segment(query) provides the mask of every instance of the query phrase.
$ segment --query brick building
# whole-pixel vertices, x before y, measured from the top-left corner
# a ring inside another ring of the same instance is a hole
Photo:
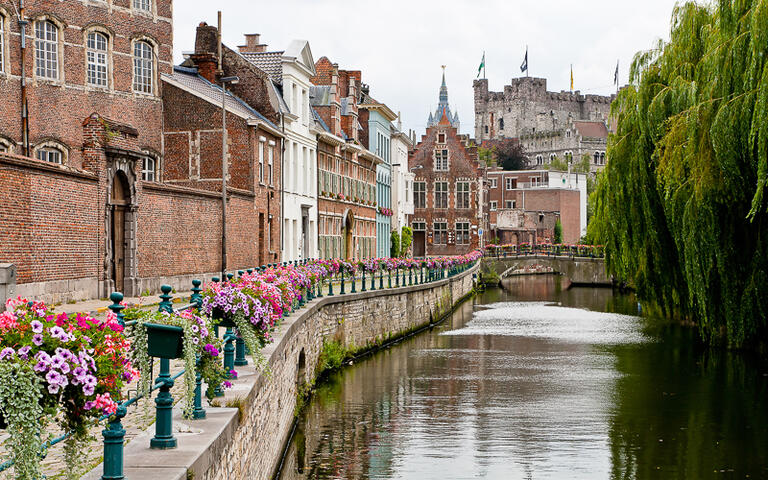
[[[311,81],[316,85],[310,88],[310,101],[315,114],[318,148],[318,186],[319,236],[318,241],[320,258],[368,258],[376,256],[377,213],[376,190],[376,169],[382,158],[366,149],[361,143],[358,115],[358,89],[361,76],[359,71],[342,71],[326,57],[322,57],[315,64],[316,74]]]
[[[554,226],[556,219],[560,218],[563,228],[563,243],[577,243],[581,236],[586,233],[586,174],[569,173],[545,170],[532,170],[506,171],[496,167],[488,169],[486,175],[489,239],[497,238],[504,243],[552,243],[554,239]]]
[[[477,148],[469,145],[469,139],[458,134],[458,130],[452,125],[446,110],[442,110],[442,117],[436,125],[427,128],[426,133],[410,154],[408,163],[415,174],[414,184],[414,212],[411,224],[413,231],[413,256],[460,255],[480,247],[478,232],[481,228],[483,206],[482,191],[484,168],[478,163]]]
[[[163,78],[173,76],[171,0],[56,1],[52,0],[26,1],[20,14],[26,23],[26,48],[22,50],[14,3],[0,0],[2,55],[0,74],[0,206],[0,263],[15,264],[18,273],[16,293],[50,302],[103,297],[116,289],[132,296],[166,283],[184,288],[193,277],[214,275],[220,268],[221,196],[203,182],[167,183],[163,152]],[[239,187],[230,196],[229,267],[235,269],[256,265],[260,258],[253,239],[259,226],[256,193]],[[273,102],[254,80],[254,87],[240,84],[248,104],[269,112]],[[173,162],[167,176],[180,181],[179,165]],[[232,166],[236,183],[245,174]],[[215,150],[215,141],[198,145]],[[183,142],[172,143],[168,148],[178,148]]]

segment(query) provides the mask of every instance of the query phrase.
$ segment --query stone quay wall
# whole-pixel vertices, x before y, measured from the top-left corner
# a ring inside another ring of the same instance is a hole
[[[436,322],[448,314],[474,291],[479,264],[456,276],[426,284],[379,290],[370,291],[339,295],[339,285],[334,286],[336,296],[327,296],[327,286],[323,290],[324,297],[315,299],[283,321],[272,343],[262,350],[269,364],[269,374],[258,373],[252,365],[237,368],[240,377],[219,401],[225,408],[207,408],[208,419],[187,422],[175,411],[173,424],[189,426],[176,434],[180,443],[176,450],[153,450],[149,448],[149,439],[154,432],[148,431],[132,440],[125,448],[125,479],[200,480],[268,480],[274,475],[292,431],[300,388],[304,385],[313,383],[319,373],[318,366],[324,343],[338,342],[348,350],[362,352]],[[100,466],[83,478],[100,479]]]

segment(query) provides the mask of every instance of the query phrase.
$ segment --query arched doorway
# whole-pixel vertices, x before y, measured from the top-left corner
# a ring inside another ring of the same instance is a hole
[[[354,214],[348,210],[344,216],[343,230],[344,246],[344,258],[348,260],[354,258],[354,240],[353,236],[354,224]]]
[[[110,244],[112,255],[110,260],[111,264],[111,278],[115,290],[121,292],[125,292],[126,256],[127,245],[126,236],[127,213],[131,202],[131,198],[129,183],[123,171],[117,171],[113,180],[110,201],[110,205],[112,210],[110,230]]]

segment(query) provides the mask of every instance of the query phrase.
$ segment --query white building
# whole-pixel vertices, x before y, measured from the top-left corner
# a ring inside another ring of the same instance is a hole
[[[393,212],[391,225],[392,231],[400,232],[402,227],[410,225],[410,216],[414,214],[413,192],[414,172],[410,171],[408,163],[408,154],[413,145],[411,138],[402,131],[402,123],[398,117],[397,128],[392,127],[391,144],[392,174],[392,199],[391,203]]]
[[[279,98],[285,136],[282,175],[283,188],[281,205],[282,231],[282,261],[291,261],[317,257],[317,229],[316,154],[317,142],[309,96],[311,85],[310,78],[315,75],[314,61],[308,42],[304,40],[293,40],[285,51],[268,52],[266,44],[259,44],[259,35],[246,35],[247,46],[239,48],[242,55],[270,76]]]

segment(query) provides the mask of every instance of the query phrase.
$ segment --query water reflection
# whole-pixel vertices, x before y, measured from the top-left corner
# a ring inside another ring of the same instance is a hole
[[[719,475],[758,478],[768,476],[768,419],[763,405],[768,381],[754,360],[734,354],[707,352],[696,347],[691,331],[631,316],[637,312],[637,301],[630,295],[618,295],[607,289],[563,289],[558,276],[514,277],[458,310],[445,324],[365,360],[334,376],[315,393],[290,448],[281,478],[288,479],[641,478],[707,478]]]

